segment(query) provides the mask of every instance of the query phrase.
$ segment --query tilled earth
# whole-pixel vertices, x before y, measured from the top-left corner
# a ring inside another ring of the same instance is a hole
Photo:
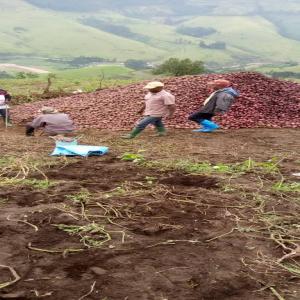
[[[257,174],[251,171],[239,176],[214,174],[192,174],[177,170],[163,170],[123,161],[117,156],[126,148],[137,151],[142,145],[148,160],[155,156],[154,145],[164,148],[169,146],[169,153],[180,156],[176,151],[185,147],[185,156],[205,160],[209,157],[208,150],[220,162],[241,162],[252,153],[254,158],[266,159],[278,156],[280,160],[281,175],[290,180],[293,172],[299,171],[299,130],[285,130],[277,131],[258,130],[252,131],[227,132],[201,139],[181,130],[175,145],[173,132],[164,140],[158,140],[147,135],[136,141],[117,144],[116,139],[99,133],[87,133],[86,140],[103,141],[115,150],[107,156],[99,158],[72,159],[38,172],[29,173],[28,178],[40,180],[47,178],[53,185],[43,189],[28,185],[0,185],[0,295],[0,299],[32,299],[41,298],[57,300],[90,299],[105,300],[154,300],[249,299],[254,300],[278,298],[278,294],[288,299],[300,299],[299,258],[277,262],[288,251],[277,243],[280,230],[276,226],[283,228],[296,245],[300,241],[299,230],[299,193],[276,193],[270,188],[277,179],[277,174]],[[25,140],[17,129],[13,134],[4,133],[3,139],[9,147],[0,149],[2,155],[18,155],[16,149],[21,141],[21,148],[46,154],[50,149],[50,142],[43,137]],[[18,281],[6,287],[1,284],[14,280],[14,274],[20,277]],[[156,158],[165,158],[166,153],[157,151]],[[46,149],[42,148],[41,141],[45,141]],[[264,197],[264,201],[258,200],[258,196]],[[201,144],[203,153],[198,149]],[[284,244],[292,248],[293,244]],[[287,237],[281,236],[286,242]]]

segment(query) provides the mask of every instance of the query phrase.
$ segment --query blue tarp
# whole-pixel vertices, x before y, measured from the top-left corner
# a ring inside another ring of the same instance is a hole
[[[51,155],[52,156],[81,156],[85,157],[92,156],[100,156],[105,154],[109,151],[108,147],[100,146],[79,145],[77,141],[75,140],[71,142],[62,142],[60,141],[56,142],[56,147]]]

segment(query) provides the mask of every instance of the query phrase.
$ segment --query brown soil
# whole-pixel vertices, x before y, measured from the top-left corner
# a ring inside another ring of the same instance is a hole
[[[185,148],[185,157],[218,162],[239,162],[250,157],[254,159],[269,159],[275,156],[285,155],[286,159],[282,161],[282,172],[289,177],[292,171],[299,171],[299,165],[295,161],[299,155],[300,137],[299,130],[248,130],[220,133],[210,136],[196,137],[185,131],[178,132],[176,141],[174,132],[165,139],[159,139],[159,144],[155,150],[152,142],[158,140],[147,135],[135,141],[118,141],[116,145],[116,138],[102,133],[86,133],[85,140],[109,145],[113,152],[104,158],[71,159],[69,164],[53,167],[45,172],[50,181],[56,181],[56,185],[45,190],[38,190],[29,186],[18,186],[0,187],[1,210],[0,221],[0,264],[13,267],[21,278],[17,283],[0,290],[0,299],[30,299],[43,298],[53,300],[95,299],[100,300],[203,300],[245,300],[276,299],[269,287],[273,287],[288,299],[300,299],[299,277],[268,264],[270,259],[275,260],[283,256],[283,250],[266,236],[244,230],[235,230],[238,223],[242,228],[261,227],[255,220],[255,212],[239,192],[226,193],[222,189],[225,177],[213,175],[193,175],[175,171],[164,171],[144,168],[130,162],[123,162],[117,156],[125,150],[147,149],[145,156],[149,158],[164,159],[170,155],[170,144],[175,158],[181,156]],[[30,139],[22,137],[18,129],[4,134],[0,154],[18,155],[18,142],[23,152],[31,150],[38,155],[49,153],[53,143],[44,137]],[[77,225],[87,225],[93,221],[102,225],[110,232],[112,240],[97,248],[86,248],[78,236],[69,234],[57,228],[54,224]],[[265,192],[270,198],[265,211],[277,210],[292,217],[299,215],[299,205],[295,202],[285,202],[277,195],[267,191],[267,182],[271,181],[272,174],[266,181]],[[78,193],[84,189],[89,191],[92,201],[85,206],[85,216],[81,214],[83,208],[66,197]],[[245,195],[256,187],[257,175],[250,173],[237,179],[234,183],[246,185]],[[0,284],[12,280],[12,276],[7,269],[0,268]],[[33,173],[30,178],[43,178],[39,173]],[[80,252],[63,251],[66,249],[84,249]],[[44,251],[61,251],[61,253],[50,253]],[[26,220],[28,224],[17,220]]]

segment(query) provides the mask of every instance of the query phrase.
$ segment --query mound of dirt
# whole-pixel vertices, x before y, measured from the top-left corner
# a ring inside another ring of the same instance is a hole
[[[208,94],[206,85],[208,81],[220,78],[225,78],[231,81],[241,94],[229,113],[223,116],[216,117],[217,121],[225,128],[245,128],[268,127],[273,128],[288,127],[295,128],[300,127],[300,85],[292,82],[276,80],[266,77],[258,73],[246,72],[235,73],[218,75],[214,74],[198,76],[190,76],[170,78],[163,80],[167,89],[175,95],[177,100],[177,110],[173,119],[167,120],[167,126],[177,128],[192,128],[196,125],[187,120],[188,115],[201,107]],[[143,100],[145,91],[143,89],[145,82],[86,94],[80,94],[68,97],[54,99],[18,106],[12,109],[12,117],[15,123],[23,123],[31,119],[43,105],[51,106],[70,114],[78,128],[92,128],[121,130],[131,128],[139,117],[140,104]]]

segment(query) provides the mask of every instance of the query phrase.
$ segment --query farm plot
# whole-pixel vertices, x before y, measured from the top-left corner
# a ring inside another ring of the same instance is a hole
[[[185,299],[189,300],[210,299],[298,299],[300,294],[299,233],[300,181],[293,173],[299,172],[299,130],[265,130],[261,129],[222,132],[207,136],[197,137],[187,131],[173,131],[164,139],[150,138],[147,133],[139,139],[132,141],[120,141],[116,133],[108,136],[105,132],[85,131],[85,142],[104,143],[112,148],[111,155],[100,158],[78,159],[46,158],[52,146],[50,141],[42,137],[30,139],[24,138],[18,130],[7,132],[2,134],[0,200],[1,212],[0,221],[0,299],[98,299],[105,300],[133,299]],[[18,144],[21,152],[16,151]]]

